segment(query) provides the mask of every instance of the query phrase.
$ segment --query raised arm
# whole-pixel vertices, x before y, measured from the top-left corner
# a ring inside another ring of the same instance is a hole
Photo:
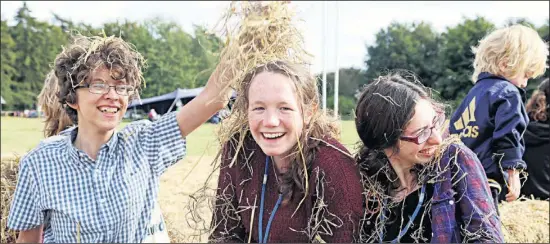
[[[181,108],[177,115],[177,122],[179,126],[182,137],[186,137],[190,133],[204,123],[218,111],[226,106],[232,93],[231,89],[222,90],[222,85],[226,77],[221,78],[220,71],[221,67],[219,64],[210,77],[203,91],[195,98]]]
[[[228,103],[232,89],[222,89],[222,82],[218,73],[220,66],[218,66],[209,79],[204,90],[196,97],[184,106],[178,111],[165,114],[158,120],[151,122],[145,120],[138,122],[134,122],[123,130],[123,134],[127,143],[129,148],[136,148],[144,154],[146,161],[150,163],[154,171],[157,175],[161,175],[166,169],[180,160],[186,155],[186,142],[185,137],[194,130],[204,123],[214,114]],[[135,158],[134,161],[139,162],[141,158]]]

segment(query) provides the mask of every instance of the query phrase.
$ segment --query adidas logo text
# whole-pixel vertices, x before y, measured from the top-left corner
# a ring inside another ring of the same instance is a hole
[[[477,138],[479,134],[478,129],[479,131],[479,127],[476,125],[469,125],[470,122],[474,122],[476,121],[475,116],[475,102],[476,98],[474,97],[462,114],[460,118],[456,121],[454,122],[454,126],[457,131],[461,131],[460,135],[461,139],[462,137],[473,138]]]

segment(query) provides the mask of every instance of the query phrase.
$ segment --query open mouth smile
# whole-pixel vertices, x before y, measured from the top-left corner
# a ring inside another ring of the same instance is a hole
[[[98,110],[102,112],[103,113],[109,113],[114,114],[116,113],[121,109],[116,107],[110,107],[104,106],[102,107],[98,107]]]
[[[284,136],[287,133],[261,133],[265,140],[266,139],[270,140],[277,139],[278,139]]]

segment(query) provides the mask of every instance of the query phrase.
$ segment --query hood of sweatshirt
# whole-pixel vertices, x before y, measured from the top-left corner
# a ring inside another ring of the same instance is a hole
[[[531,146],[537,146],[545,143],[549,143],[550,139],[550,126],[547,121],[542,122],[536,121],[531,121],[528,125],[526,130],[524,134],[524,138],[526,146],[526,147]]]

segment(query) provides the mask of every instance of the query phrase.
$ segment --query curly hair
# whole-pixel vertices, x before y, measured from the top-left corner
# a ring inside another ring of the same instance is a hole
[[[127,84],[132,85],[136,88],[136,92],[129,98],[131,99],[138,95],[143,81],[142,70],[145,65],[145,60],[141,54],[135,50],[133,46],[120,38],[112,36],[108,37],[92,36],[94,37],[87,37],[80,35],[73,36],[73,42],[59,54],[57,56],[54,62],[54,69],[55,75],[58,81],[59,89],[57,96],[60,102],[64,107],[67,114],[74,124],[78,124],[77,114],[76,110],[65,104],[74,104],[78,101],[75,88],[83,83],[87,83],[93,71],[98,68],[105,67],[110,70],[112,78],[118,80],[125,79]]]
[[[322,139],[328,137],[338,138],[340,133],[337,123],[337,119],[318,109],[319,99],[319,95],[317,81],[308,71],[305,66],[279,61],[275,61],[260,66],[245,76],[244,80],[241,84],[240,91],[248,91],[252,79],[258,74],[265,72],[270,72],[284,75],[290,78],[293,83],[303,117],[306,113],[311,114],[310,120],[305,123],[301,136],[298,139],[297,144],[291,149],[290,162],[290,169],[282,175],[281,192],[285,199],[283,204],[289,201],[297,190],[304,194],[306,190],[306,177],[307,171],[312,162],[315,157],[315,153],[321,141],[310,138]],[[242,158],[242,153],[247,141],[253,141],[247,121],[248,99],[248,92],[245,92],[236,98],[230,117],[221,124],[218,130],[229,134],[228,141],[221,141],[225,148],[230,148],[230,151],[225,151],[225,153],[237,154],[233,158]]]
[[[530,78],[534,78],[538,77],[544,73],[547,67],[546,61],[549,54],[548,44],[544,42],[536,31],[529,27],[518,24],[496,30],[490,33],[480,41],[478,47],[471,47],[475,57],[473,64],[474,68],[474,72],[471,78],[474,83],[478,81],[478,75],[482,72],[487,72],[508,78],[513,77],[524,71]]]
[[[549,104],[548,102],[550,98],[550,91],[549,78],[544,79],[539,85],[537,90],[533,94],[526,104],[526,109],[531,120],[540,121],[547,121],[549,112]]]

